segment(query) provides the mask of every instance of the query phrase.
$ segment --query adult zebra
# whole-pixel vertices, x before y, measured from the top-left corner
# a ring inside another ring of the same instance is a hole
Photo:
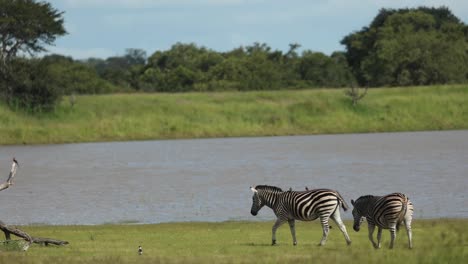
[[[409,247],[411,250],[412,246],[412,236],[411,225],[413,212],[414,210],[413,205],[407,196],[401,193],[394,193],[383,196],[378,196],[368,195],[359,197],[356,201],[351,200],[351,202],[354,207],[352,212],[354,220],[353,228],[356,232],[360,230],[360,226],[365,217],[368,223],[369,238],[373,245],[377,250],[381,245],[381,237],[382,229],[389,229],[391,234],[390,249],[394,247],[394,242],[399,225],[404,222],[407,231]],[[378,228],[377,239],[377,243],[374,242],[373,233],[376,225]]]
[[[317,189],[306,191],[288,191],[284,192],[278,187],[263,185],[259,185],[254,188],[250,187],[253,193],[253,201],[251,209],[251,214],[255,216],[262,207],[266,205],[272,209],[277,217],[276,221],[272,228],[272,245],[276,245],[276,231],[283,223],[288,222],[293,240],[293,244],[297,245],[295,230],[295,220],[310,221],[320,218],[323,231],[323,235],[319,245],[325,245],[329,231],[329,226],[328,222],[330,218],[334,220],[342,232],[348,245],[352,243],[341,219],[339,207],[341,207],[346,211],[348,207],[345,201],[337,191],[326,189]]]

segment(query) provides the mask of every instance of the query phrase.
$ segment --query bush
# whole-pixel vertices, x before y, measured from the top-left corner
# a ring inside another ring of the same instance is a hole
[[[15,109],[20,108],[30,112],[34,112],[49,111],[53,110],[56,104],[61,98],[62,93],[50,80],[50,75],[47,67],[39,60],[26,60],[20,59],[12,62],[11,66],[12,74],[11,74],[3,80],[3,96],[8,104]]]

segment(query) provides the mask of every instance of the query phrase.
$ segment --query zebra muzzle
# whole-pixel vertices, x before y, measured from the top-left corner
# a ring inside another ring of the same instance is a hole
[[[254,211],[251,211],[251,214],[254,216],[256,216],[258,212]]]

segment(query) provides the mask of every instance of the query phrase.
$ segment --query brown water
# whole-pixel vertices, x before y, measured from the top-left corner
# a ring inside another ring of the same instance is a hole
[[[139,223],[151,223],[185,221],[265,220],[275,218],[269,208],[262,209],[257,217],[250,216],[251,194],[249,186],[264,184],[276,185],[285,189],[297,189],[325,187],[339,190],[346,200],[367,194],[384,194],[397,191],[407,193],[415,205],[415,218],[468,217],[468,131],[362,134],[279,137],[235,138],[125,142],[27,146],[0,146],[0,170],[4,181],[9,171],[11,157],[15,156],[20,163],[15,185],[0,193],[0,220],[10,224],[91,224],[132,222]],[[352,217],[349,211],[343,214],[348,220]]]

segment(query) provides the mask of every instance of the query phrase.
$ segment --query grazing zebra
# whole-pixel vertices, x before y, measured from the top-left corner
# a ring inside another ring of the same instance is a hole
[[[278,187],[263,185],[259,185],[254,188],[250,187],[253,193],[253,201],[251,210],[251,214],[255,216],[261,208],[265,205],[271,208],[277,217],[276,221],[272,228],[272,245],[276,245],[276,231],[283,223],[288,222],[293,240],[293,245],[297,245],[295,230],[295,220],[310,221],[320,218],[323,231],[323,235],[319,245],[325,245],[329,231],[329,218],[333,219],[339,227],[345,238],[348,245],[352,243],[341,219],[339,207],[341,207],[346,211],[348,207],[345,201],[337,191],[326,189],[318,189],[306,191],[290,191],[284,192]]]
[[[369,238],[375,248],[380,248],[381,244],[381,237],[382,229],[390,229],[391,238],[390,245],[390,249],[393,248],[395,237],[400,224],[404,222],[407,231],[409,246],[410,250],[412,247],[412,237],[411,224],[413,212],[413,205],[407,196],[401,193],[394,193],[384,196],[378,196],[368,195],[359,197],[356,201],[351,200],[351,202],[354,207],[352,212],[354,219],[353,229],[358,232],[361,224],[366,217],[368,225]],[[373,233],[376,225],[378,228],[377,239],[377,243],[374,242]]]

